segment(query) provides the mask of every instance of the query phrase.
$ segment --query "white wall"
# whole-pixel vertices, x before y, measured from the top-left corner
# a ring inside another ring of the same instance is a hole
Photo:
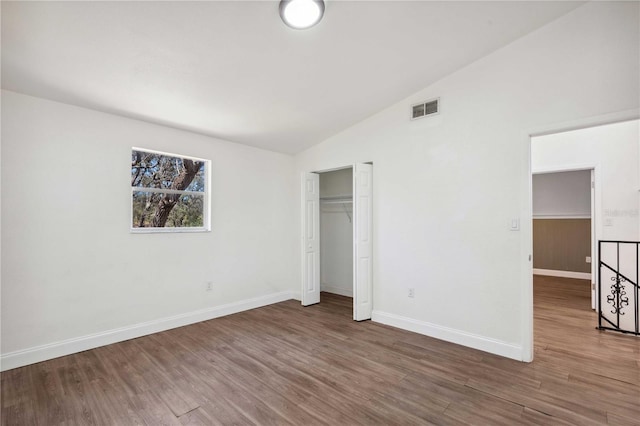
[[[342,204],[326,203],[320,202],[320,242],[321,254],[320,259],[321,267],[320,276],[321,284],[320,289],[323,291],[353,297],[353,207],[352,203]],[[320,174],[320,197],[331,197],[346,196],[351,197],[353,192],[353,169],[349,168]]]
[[[561,168],[569,168],[573,166],[592,165],[596,167],[597,188],[596,199],[596,238],[601,239],[624,240],[637,240],[640,236],[638,203],[640,184],[638,140],[640,139],[640,120],[619,123],[554,134],[532,138],[531,151],[532,171],[557,170]]]
[[[591,214],[591,170],[578,170],[574,171],[536,174],[532,176],[532,205],[533,217],[576,218],[589,218]],[[532,154],[532,169],[536,169],[535,155]],[[532,143],[532,152],[535,152],[536,143]],[[536,138],[531,141],[535,142]]]
[[[195,134],[9,92],[2,91],[2,332],[3,368],[133,336],[291,297],[291,290],[299,282],[290,265],[299,252],[293,228],[295,192],[289,189],[294,178],[294,157],[256,149]],[[212,160],[212,231],[207,233],[130,234],[130,148],[134,146],[205,158]],[[213,281],[213,291],[205,292],[205,282]]]
[[[531,252],[529,144],[529,132],[621,111],[636,110],[639,106],[639,41],[638,2],[619,3],[595,2],[584,6],[457,72],[297,156],[297,171],[321,170],[360,161],[373,161],[374,209],[374,320],[380,321],[518,359],[532,358],[531,264],[526,261]],[[410,121],[410,104],[441,96],[442,113],[434,117]],[[521,218],[521,232],[508,230],[512,218]],[[407,288],[415,287],[415,298],[407,298]]]

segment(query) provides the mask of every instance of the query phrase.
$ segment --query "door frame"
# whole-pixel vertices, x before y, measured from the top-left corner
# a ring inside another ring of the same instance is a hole
[[[521,162],[522,160],[520,217],[522,218],[521,237],[521,257],[520,264],[521,276],[520,280],[521,284],[521,345],[522,361],[527,362],[533,361],[534,348],[533,299],[533,273],[532,260],[533,246],[532,215],[532,179],[531,152],[532,138],[540,136],[633,120],[640,119],[640,108],[627,110],[581,119],[540,126],[521,130]]]
[[[597,241],[602,239],[601,215],[596,214],[597,211],[602,211],[601,206],[601,183],[600,181],[601,167],[600,163],[566,164],[558,166],[546,168],[532,168],[531,175],[559,173],[574,171],[582,171],[591,170],[590,205],[591,233],[590,251],[591,265],[591,290],[591,309],[597,309],[597,272]],[[533,219],[533,210],[532,212],[532,221]]]
[[[353,241],[352,258],[354,275],[353,278],[353,319],[356,320],[356,294],[357,290],[356,285],[356,271],[357,253],[356,246],[357,242],[356,238],[357,222],[355,200],[354,200],[352,220],[353,234]],[[352,185],[353,189],[353,197],[355,197],[356,181],[356,164],[368,164],[373,165],[372,161],[361,161],[349,164],[345,164],[325,169],[306,171],[302,171],[300,175],[303,183],[306,173],[312,173],[319,174],[347,169],[353,169]],[[303,206],[300,212],[301,228],[302,232],[301,239],[301,251],[303,260],[301,266],[301,296],[304,292],[306,268],[304,260],[305,248],[305,239],[304,230],[306,222],[306,217],[304,205],[305,195],[305,189],[302,185],[301,197]],[[371,241],[375,240],[371,231]],[[319,212],[320,207],[318,202],[317,208]],[[373,289],[373,282],[371,281],[371,286]],[[371,274],[371,280],[373,279],[373,274]],[[373,296],[371,288],[371,298]],[[320,236],[321,231],[318,235]]]

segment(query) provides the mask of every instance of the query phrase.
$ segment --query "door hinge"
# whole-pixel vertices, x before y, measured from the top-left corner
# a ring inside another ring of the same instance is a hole
[[[591,283],[591,290],[595,290],[595,283]]]

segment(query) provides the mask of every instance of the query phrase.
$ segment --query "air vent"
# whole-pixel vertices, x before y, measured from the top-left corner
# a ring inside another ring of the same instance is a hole
[[[412,105],[412,119],[416,119],[435,114],[439,113],[439,98],[435,99],[418,104]]]

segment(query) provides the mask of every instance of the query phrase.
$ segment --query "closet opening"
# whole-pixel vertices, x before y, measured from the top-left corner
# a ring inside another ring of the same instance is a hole
[[[319,199],[320,253],[320,281],[321,303],[326,299],[337,300],[348,297],[353,304],[353,167],[343,169],[319,173],[319,185],[320,195]]]
[[[372,245],[373,241],[372,228],[372,164],[358,163],[351,166],[328,170],[302,174],[302,203],[301,216],[303,241],[302,250],[302,284],[301,301],[303,306],[322,303],[323,299],[334,304],[351,305],[353,309],[353,319],[359,321],[371,318],[373,293],[372,288]]]

